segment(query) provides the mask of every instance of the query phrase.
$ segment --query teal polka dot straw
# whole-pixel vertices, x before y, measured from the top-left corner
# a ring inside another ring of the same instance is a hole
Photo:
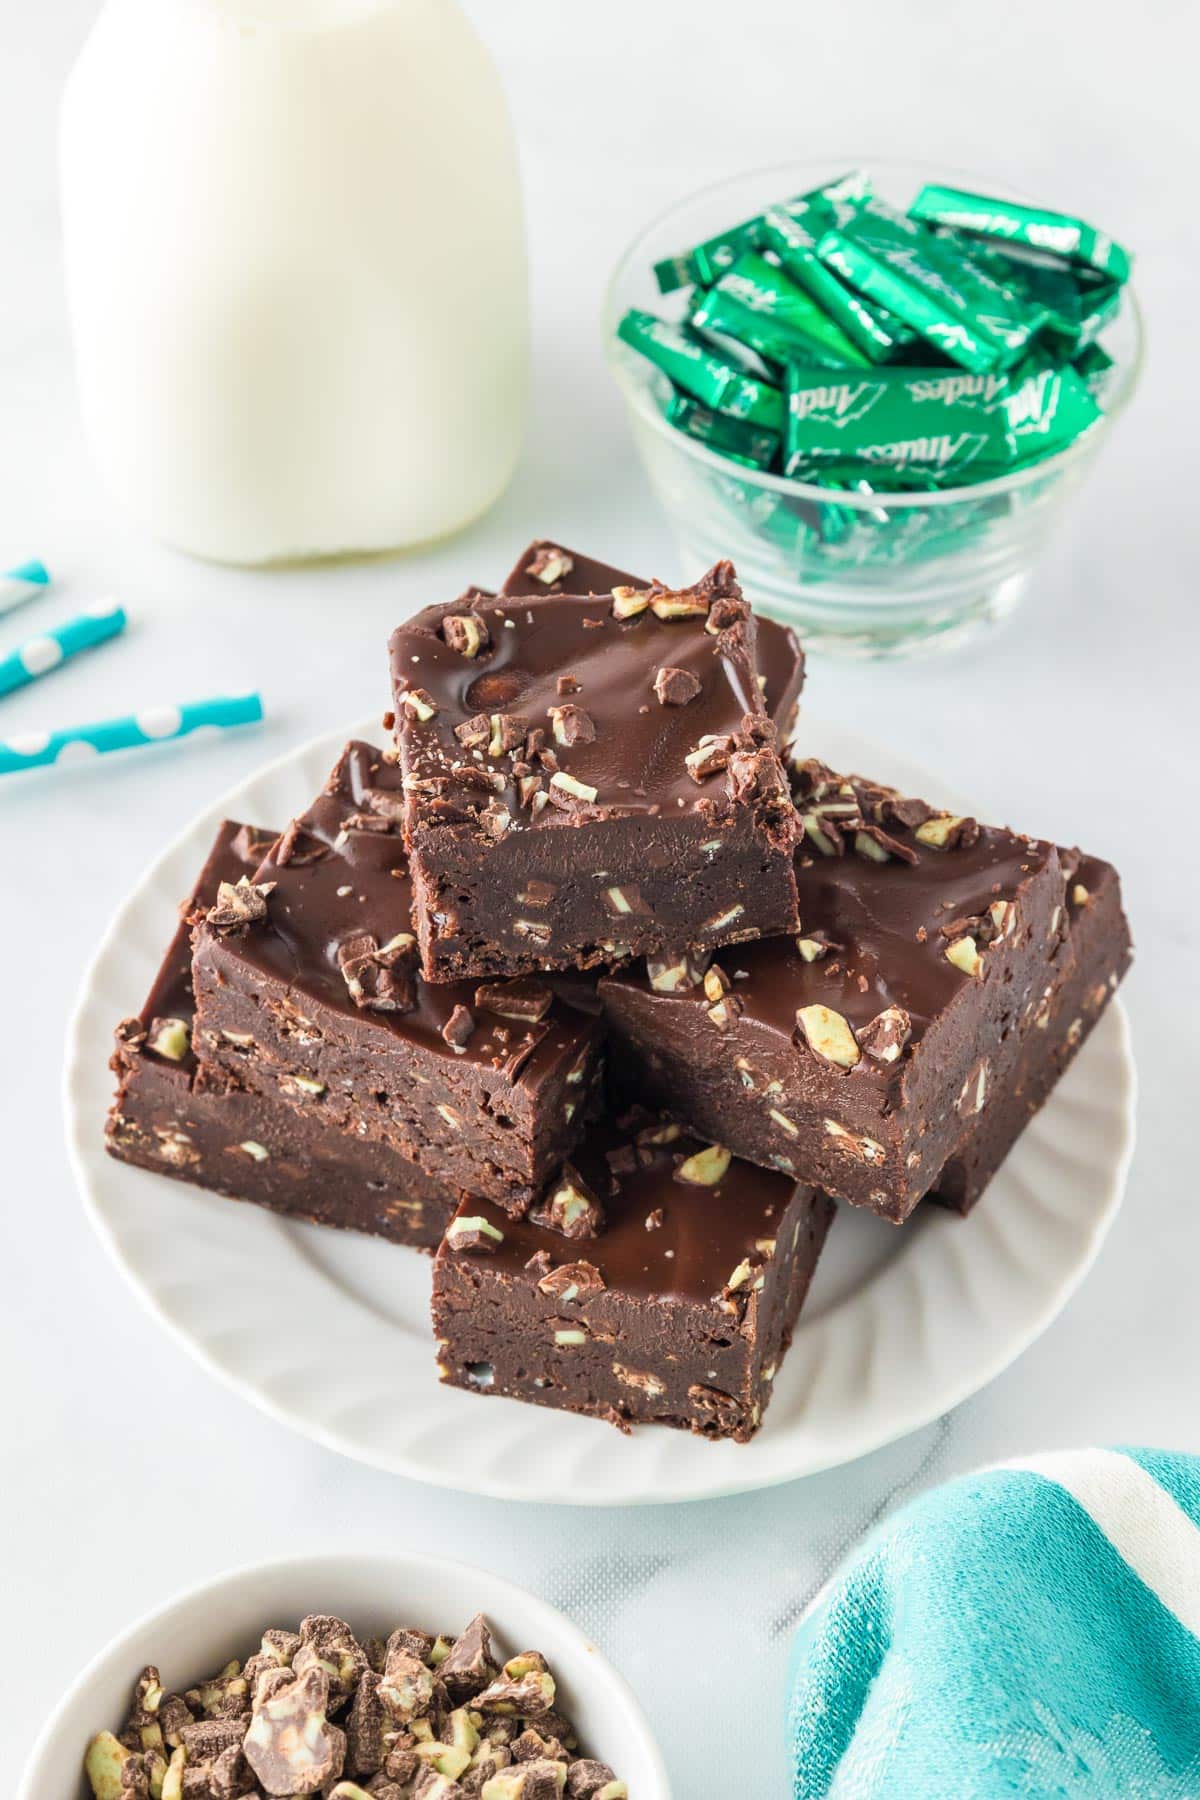
[[[25,686],[76,656],[120,634],[126,628],[127,618],[123,608],[110,601],[103,601],[88,609],[85,613],[30,640],[0,661],[0,696]]]
[[[151,706],[128,716],[57,732],[31,732],[0,739],[0,775],[56,764],[64,765],[90,760],[93,756],[261,721],[264,712],[259,694],[251,693],[172,705]]]
[[[44,594],[50,582],[50,574],[43,563],[33,560],[0,574],[0,616]]]

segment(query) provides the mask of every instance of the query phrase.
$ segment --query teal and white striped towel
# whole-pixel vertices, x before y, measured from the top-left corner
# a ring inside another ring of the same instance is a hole
[[[1055,1452],[982,1471],[926,1494],[880,1526],[814,1602],[801,1627],[792,1657],[787,1733],[797,1800],[1200,1800],[1200,1458],[1152,1449]]]

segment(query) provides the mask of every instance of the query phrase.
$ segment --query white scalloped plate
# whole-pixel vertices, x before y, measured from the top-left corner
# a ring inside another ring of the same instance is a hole
[[[761,1433],[749,1445],[713,1444],[677,1430],[643,1428],[624,1438],[603,1423],[442,1387],[436,1379],[428,1316],[429,1260],[404,1249],[287,1221],[115,1162],[102,1149],[102,1125],[112,1091],[107,1065],[113,1024],[139,1004],[220,818],[280,827],[319,789],[345,737],[378,735],[373,719],[305,746],[253,775],[195,821],[146,873],[113,922],[92,965],[68,1039],[65,1090],[69,1145],[89,1218],[138,1296],[170,1333],[219,1378],[283,1423],[347,1456],[423,1481],[503,1498],[612,1506],[711,1497],[779,1483],[851,1460],[928,1423],[985,1385],[1016,1358],[1058,1314],[1088,1269],[1120,1204],[1133,1145],[1135,1074],[1123,1010],[1114,1002],[968,1221],[929,1205],[900,1231],[855,1209],[841,1208]],[[804,715],[805,746],[835,767],[855,768],[967,811],[931,778],[848,730]]]

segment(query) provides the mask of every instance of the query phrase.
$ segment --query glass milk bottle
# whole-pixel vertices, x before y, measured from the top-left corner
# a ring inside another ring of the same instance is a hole
[[[528,318],[523,218],[513,135],[499,76],[456,0],[106,0],[65,88],[61,122],[61,193],[68,295],[84,424],[105,481],[154,535],[201,556],[241,563],[393,548],[439,538],[481,514],[506,486],[519,450],[526,404]]]

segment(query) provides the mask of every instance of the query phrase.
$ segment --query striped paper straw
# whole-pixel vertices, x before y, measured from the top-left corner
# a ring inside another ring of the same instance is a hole
[[[183,737],[201,730],[211,733],[226,728],[260,721],[263,716],[261,697],[255,693],[174,705],[151,707],[123,717],[53,733],[31,732],[0,740],[0,775],[49,765],[80,763],[97,755]]]
[[[42,594],[50,582],[50,575],[43,563],[34,559],[0,575],[0,615],[4,615]]]
[[[124,610],[113,602],[104,600],[83,614],[32,639],[0,661],[0,696],[25,686],[74,657],[120,634],[125,628],[127,620]]]

